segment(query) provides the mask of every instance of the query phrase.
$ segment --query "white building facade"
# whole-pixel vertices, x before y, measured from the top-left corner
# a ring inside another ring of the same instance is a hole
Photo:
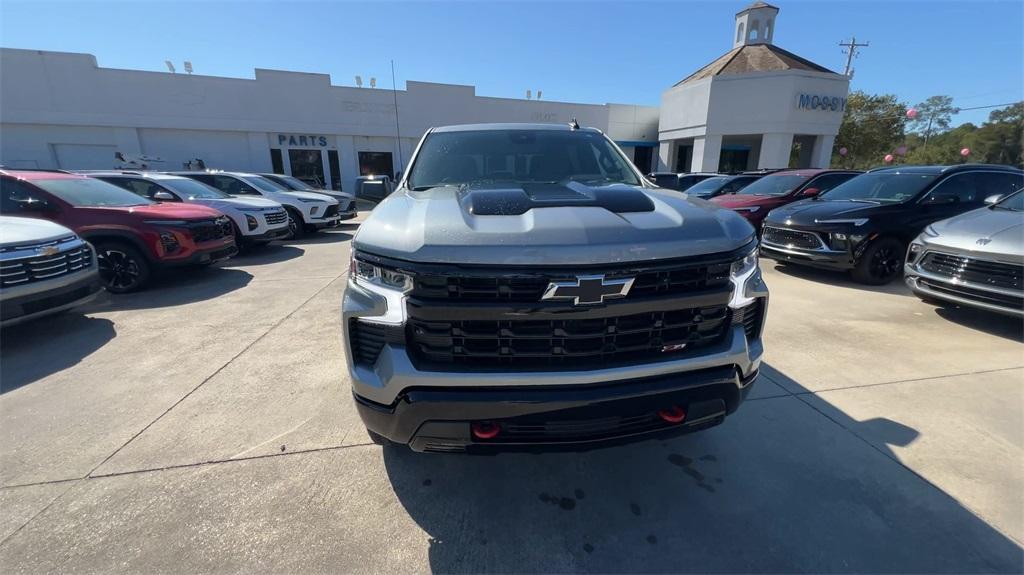
[[[107,169],[125,166],[115,155],[143,163],[155,171],[202,167],[228,170],[283,173],[321,181],[329,187],[352,189],[359,175],[401,173],[421,135],[431,126],[488,122],[533,122],[566,123],[575,117],[580,124],[603,129],[645,172],[653,169],[657,151],[658,107],[613,104],[599,105],[476,96],[474,87],[409,81],[403,91],[335,86],[328,75],[256,69],[254,80],[102,68],[93,55],[0,48],[0,165],[14,168]]]
[[[850,79],[773,45],[778,8],[762,2],[756,2],[736,15],[732,37],[733,49],[667,90],[662,97],[659,125],[659,170],[681,172],[725,172],[772,168],[824,168],[829,166],[833,144],[844,114]]]

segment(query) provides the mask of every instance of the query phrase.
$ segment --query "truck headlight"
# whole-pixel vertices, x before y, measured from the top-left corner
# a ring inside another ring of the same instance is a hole
[[[730,278],[733,284],[733,292],[729,304],[731,308],[738,308],[753,302],[754,298],[745,295],[745,286],[749,279],[759,272],[758,248],[756,244],[748,253],[741,258],[733,262],[730,269]]]
[[[351,257],[350,270],[350,280],[363,289],[378,295],[384,299],[387,308],[384,314],[379,316],[366,316],[358,318],[363,321],[392,324],[400,324],[405,322],[405,304],[406,294],[413,288],[413,279],[409,274],[360,259],[353,253]]]

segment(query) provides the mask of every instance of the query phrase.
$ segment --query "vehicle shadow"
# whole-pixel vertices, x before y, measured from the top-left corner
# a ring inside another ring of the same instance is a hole
[[[261,265],[265,265],[278,263],[297,258],[303,254],[304,250],[296,246],[273,243],[268,245],[248,247],[246,250],[240,253],[221,265],[225,267]]]
[[[107,319],[82,316],[80,309],[5,328],[0,332],[0,394],[9,392],[75,365],[116,337],[114,323]]]
[[[86,312],[96,312],[117,311],[178,306],[216,298],[244,287],[252,280],[253,276],[247,272],[239,269],[225,268],[215,265],[204,268],[183,268],[159,274],[153,277],[150,284],[142,291],[125,294],[104,293],[92,303],[81,309]]]
[[[315,233],[305,235],[297,239],[284,240],[281,244],[286,246],[295,245],[308,245],[345,242],[351,240],[353,235],[344,231],[334,229],[330,230],[325,230]]]
[[[837,271],[824,270],[796,264],[784,263],[769,259],[761,258],[761,266],[773,266],[775,271],[788,276],[830,285],[888,294],[908,296],[913,297],[913,292],[903,283],[902,278],[893,281],[888,284],[880,286],[867,285],[856,282],[846,273]]]
[[[789,394],[748,401],[722,425],[696,434],[574,454],[508,454],[484,457],[413,453],[403,446],[385,446],[383,456],[388,477],[403,508],[429,536],[429,563],[433,572],[650,572],[1020,572],[1023,567],[1021,548],[950,497],[899,464],[890,446],[905,446],[919,438],[916,430],[883,417],[859,422],[837,409],[823,407]],[[776,370],[769,370],[790,393],[804,388]]]
[[[974,330],[1011,340],[1024,343],[1024,319],[999,314],[953,304],[935,306],[935,313],[944,319]]]

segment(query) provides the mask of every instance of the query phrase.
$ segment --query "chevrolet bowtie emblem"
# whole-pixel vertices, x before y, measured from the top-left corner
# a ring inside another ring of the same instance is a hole
[[[577,276],[575,281],[565,281],[549,283],[542,297],[543,300],[572,300],[574,305],[584,305],[604,303],[605,299],[620,298],[625,297],[631,288],[635,278],[627,278],[607,279],[602,275],[585,275]]]
[[[60,250],[56,247],[52,246],[45,246],[47,247],[38,248],[37,250],[40,255],[47,256],[52,256],[58,254]]]

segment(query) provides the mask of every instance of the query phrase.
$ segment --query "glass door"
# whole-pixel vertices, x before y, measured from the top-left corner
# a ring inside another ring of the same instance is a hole
[[[291,175],[317,188],[324,188],[326,184],[322,153],[319,149],[289,149],[288,154],[291,171]]]

